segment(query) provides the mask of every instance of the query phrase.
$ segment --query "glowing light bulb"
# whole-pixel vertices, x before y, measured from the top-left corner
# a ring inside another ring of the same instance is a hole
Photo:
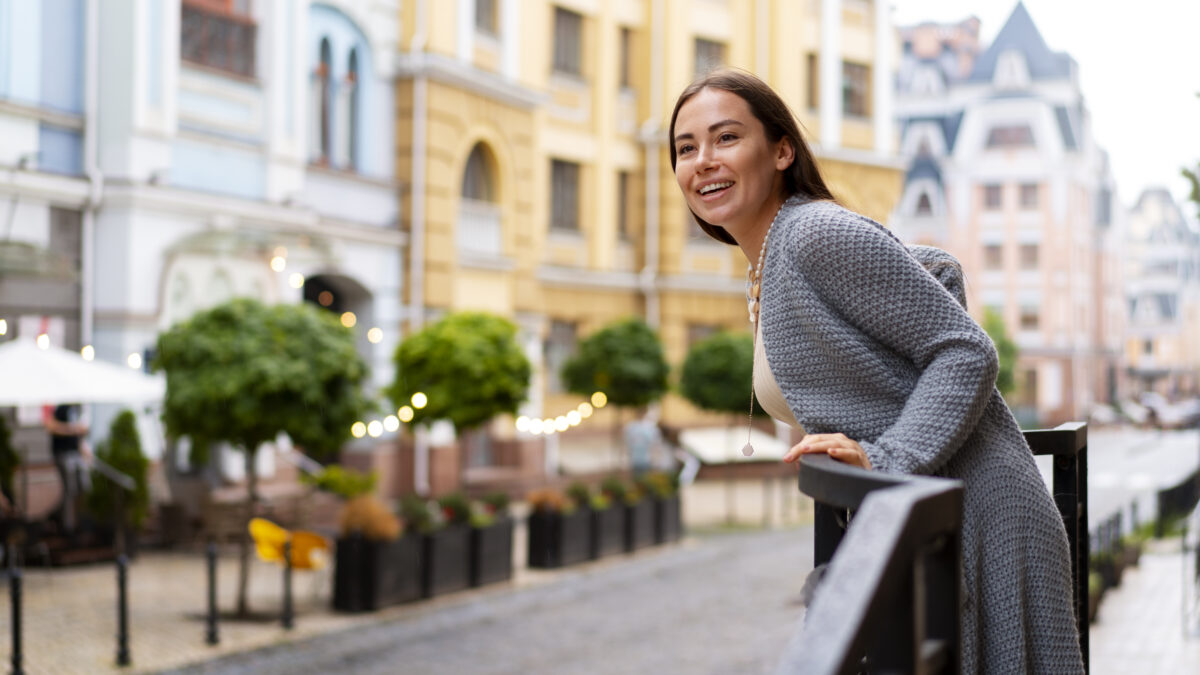
[[[289,277],[289,284],[292,288],[299,289],[303,287],[305,282],[305,278],[303,274],[297,273],[292,273]]]
[[[422,392],[415,392],[411,398],[411,401],[414,408],[418,409],[422,409],[428,404],[428,397]]]
[[[405,423],[411,422],[414,417],[414,410],[408,406],[404,406],[399,409],[397,413],[399,420]]]
[[[367,334],[368,341],[373,344],[377,344],[383,340],[383,332],[381,328],[377,327],[372,327]]]
[[[607,403],[607,397],[605,393],[598,391],[591,396],[591,405],[598,409],[603,408]]]
[[[529,432],[535,435],[539,435],[543,432],[544,428],[544,424],[542,420],[538,419],[534,419],[529,421],[528,428]]]
[[[94,360],[95,355],[95,351],[93,345],[85,345],[81,350],[81,355],[84,360],[89,361]]]
[[[580,412],[576,410],[571,410],[566,416],[569,425],[573,427],[581,423],[582,419]]]
[[[143,363],[142,356],[137,353],[132,353],[128,356],[126,361],[128,366],[133,369],[141,369]]]
[[[584,402],[578,406],[577,410],[582,418],[586,419],[593,415],[594,410],[590,403]]]
[[[372,420],[367,426],[367,433],[373,438],[377,438],[383,434],[383,424],[377,420]]]
[[[525,416],[521,416],[516,420],[515,424],[515,428],[519,431],[524,432],[529,431],[530,427],[530,419]]]
[[[48,335],[44,333],[37,336],[36,341],[38,348],[44,350],[48,349],[50,345],[50,339]]]
[[[270,260],[270,266],[273,270],[277,272],[281,272],[285,270],[287,263],[285,258],[277,255]]]
[[[367,431],[367,427],[363,422],[359,421],[354,423],[351,428],[351,433],[354,438],[361,438],[365,435]]]
[[[347,311],[342,314],[340,318],[341,322],[345,327],[350,328],[355,326],[357,322],[357,316],[352,312]]]
[[[0,336],[7,334],[8,326],[6,319],[0,319]]]
[[[388,432],[394,432],[398,430],[400,426],[400,421],[396,415],[389,415],[384,418],[383,423],[384,429]]]
[[[321,291],[318,295],[318,301],[322,306],[329,307],[333,302],[334,298],[333,294],[329,291]]]

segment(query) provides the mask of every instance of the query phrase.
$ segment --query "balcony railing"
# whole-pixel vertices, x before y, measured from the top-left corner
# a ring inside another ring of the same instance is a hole
[[[244,77],[254,77],[256,68],[256,40],[257,26],[251,18],[233,14],[218,12],[184,2],[181,8],[181,59],[187,62],[220,70]]]
[[[851,467],[823,455],[809,455],[800,459],[799,488],[816,502],[814,530],[814,560],[817,565],[829,563],[821,589],[810,606],[800,638],[791,642],[779,672],[828,674],[866,672],[959,673],[961,618],[958,613],[961,572],[962,483],[946,479],[882,474]],[[1053,456],[1053,495],[1068,532],[1075,604],[1085,668],[1089,666],[1088,605],[1087,427],[1085,423],[1071,423],[1049,430],[1024,432],[1033,454]]]
[[[475,258],[500,258],[503,254],[503,248],[501,222],[501,211],[498,205],[490,202],[463,198],[460,202],[456,242],[459,252]]]

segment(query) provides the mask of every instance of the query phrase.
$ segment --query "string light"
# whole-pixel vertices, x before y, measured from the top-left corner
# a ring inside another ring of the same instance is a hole
[[[530,430],[530,419],[525,416],[521,416],[516,420],[515,425],[517,430],[522,432],[526,432]]]
[[[127,364],[130,368],[135,369],[141,369],[143,361],[141,355],[135,352],[130,354],[127,358]]]
[[[383,332],[381,328],[377,327],[372,327],[367,334],[368,341],[373,344],[377,344],[383,340]]]
[[[94,349],[92,345],[85,345],[81,350],[81,355],[84,360],[89,361],[94,360],[95,354]]]
[[[351,328],[355,326],[357,322],[357,316],[352,312],[347,311],[342,314],[340,318],[342,325],[348,328]]]
[[[400,420],[394,415],[387,415],[383,421],[383,426],[386,431],[390,432],[394,432],[398,430],[400,426]]]
[[[285,270],[287,262],[286,263],[286,258],[277,255],[270,260],[270,268],[276,272],[281,272]]]
[[[412,395],[411,400],[413,407],[417,409],[422,409],[428,404],[428,397],[422,392],[417,392]]]
[[[534,435],[548,435],[565,431],[580,424],[585,420],[593,416],[596,409],[604,407],[607,403],[607,395],[597,390],[590,398],[591,402],[586,401],[579,403],[577,407],[562,415],[540,419],[521,416],[515,420],[515,427],[518,432]]]
[[[318,302],[323,306],[328,307],[333,304],[334,297],[331,292],[326,290],[327,291],[321,291],[318,295]]]
[[[584,402],[577,407],[577,411],[584,420],[591,417],[594,411],[590,403]]]
[[[48,334],[43,333],[37,336],[36,343],[39,349],[45,350],[49,348],[50,344],[50,339]]]
[[[8,328],[7,320],[3,319],[0,319],[0,336],[6,335]]]
[[[305,282],[305,278],[303,274],[297,273],[292,273],[289,277],[289,284],[292,288],[299,289],[303,287]]]
[[[354,438],[361,438],[366,435],[367,429],[366,425],[363,422],[359,421],[353,424],[351,428],[351,433]]]
[[[567,421],[570,426],[574,427],[581,423],[582,419],[581,414],[577,410],[573,410],[566,414]]]
[[[399,409],[397,413],[399,420],[405,423],[411,422],[414,417],[414,409],[408,406],[404,406]]]
[[[607,403],[607,397],[601,390],[596,392],[591,395],[591,405],[598,409],[605,407]]]
[[[383,426],[381,422],[377,420],[372,420],[367,426],[367,433],[373,438],[377,438],[383,434]]]

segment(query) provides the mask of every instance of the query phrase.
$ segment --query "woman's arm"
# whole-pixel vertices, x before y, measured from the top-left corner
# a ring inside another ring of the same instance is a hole
[[[953,296],[920,265],[897,239],[873,221],[835,206],[820,211],[821,221],[797,227],[797,236],[784,244],[788,256],[795,262],[787,271],[813,288],[821,300],[861,333],[912,362],[921,373],[896,422],[875,440],[856,439],[874,468],[888,472],[929,474],[940,468],[968,437],[985,409],[994,385],[999,364],[993,343]],[[846,339],[846,335],[831,335],[831,339]]]

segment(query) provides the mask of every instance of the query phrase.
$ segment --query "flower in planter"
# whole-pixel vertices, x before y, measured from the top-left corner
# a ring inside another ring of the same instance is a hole
[[[460,492],[456,492],[444,496],[437,500],[437,504],[444,519],[444,525],[464,524],[469,521],[471,514],[471,505],[469,500]]]
[[[472,503],[470,523],[473,528],[482,528],[489,527],[497,521],[508,516],[508,510],[509,498],[507,494],[502,492],[495,492],[484,496],[477,502]]]
[[[566,494],[574,503],[577,508],[586,508],[590,503],[591,491],[587,485],[581,481],[573,481],[567,488]]]
[[[543,488],[529,493],[526,498],[535,512],[548,513],[559,513],[566,514],[573,513],[576,509],[574,501],[567,498],[561,491],[551,488]]]
[[[403,524],[379,499],[371,495],[362,495],[347,501],[342,510],[340,518],[340,528],[343,537],[358,533],[371,540],[392,540],[398,538],[403,532]]]
[[[429,533],[442,525],[441,508],[431,509],[428,502],[415,495],[408,495],[402,498],[400,505],[400,517],[409,527],[420,533]]]
[[[507,516],[510,499],[507,493],[503,492],[494,492],[484,495],[481,499],[482,504],[492,513],[498,517]]]
[[[642,490],[656,499],[666,499],[672,497],[678,492],[677,476],[664,472],[649,472],[640,477],[638,483]]]
[[[628,489],[626,483],[618,477],[614,476],[609,476],[604,479],[601,484],[601,492],[606,496],[614,503],[624,502]]]
[[[636,505],[641,502],[644,496],[643,490],[635,484],[628,487],[624,494],[623,500],[625,504],[631,506]]]
[[[598,493],[591,496],[590,501],[590,506],[593,510],[597,511],[608,510],[612,505],[612,501],[605,493]]]

